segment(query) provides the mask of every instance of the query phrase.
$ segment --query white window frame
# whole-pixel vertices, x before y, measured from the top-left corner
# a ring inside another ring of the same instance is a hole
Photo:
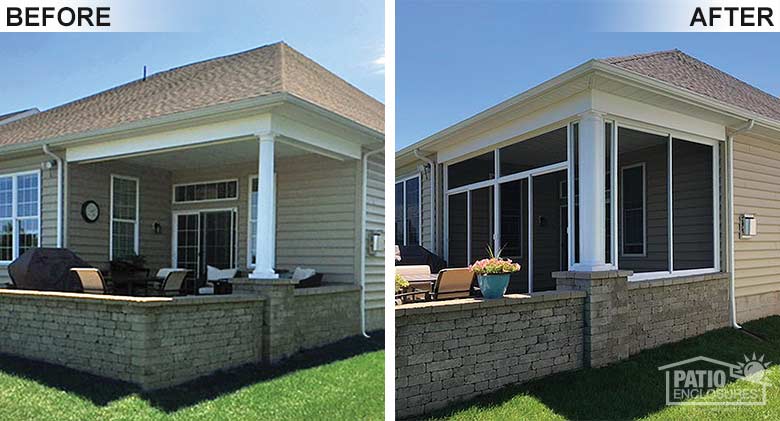
[[[216,202],[232,201],[240,199],[240,184],[238,179],[234,178],[233,179],[211,180],[193,182],[179,183],[172,185],[172,203],[176,204],[211,203]],[[176,198],[176,188],[181,187],[213,184],[220,183],[226,183],[229,182],[236,182],[236,196],[234,197],[217,199],[191,200],[178,201]]]
[[[417,173],[408,176],[396,179],[394,187],[399,183],[403,183],[404,189],[404,193],[402,196],[403,211],[402,215],[403,225],[403,237],[401,245],[408,246],[408,235],[406,223],[407,206],[406,201],[406,182],[415,178],[418,180],[418,214],[419,240],[417,245],[423,245],[422,206],[422,173]],[[395,242],[399,242],[397,238]]]
[[[489,149],[476,151],[443,163],[444,187],[444,217],[443,221],[444,239],[444,259],[449,261],[449,196],[465,192],[467,196],[467,209],[466,216],[467,242],[466,246],[467,262],[471,262],[472,258],[471,241],[471,191],[487,187],[493,187],[493,225],[493,250],[499,250],[501,246],[500,217],[500,186],[504,183],[526,179],[528,186],[528,195],[526,199],[526,205],[528,209],[527,233],[528,246],[521,249],[527,259],[528,285],[528,291],[533,293],[533,213],[532,209],[533,199],[533,177],[567,170],[567,174],[571,174],[572,162],[571,146],[573,139],[570,126],[579,120],[568,119],[530,132],[523,135],[521,140],[493,145]],[[567,128],[567,160],[499,177],[500,161],[500,149],[511,144],[525,141],[562,128]],[[489,179],[449,189],[448,182],[448,167],[472,158],[483,155],[492,151],[494,155],[494,177]],[[570,245],[569,260],[573,259],[571,251],[571,243],[574,231],[570,229],[568,233]],[[569,220],[572,221],[571,199],[569,199]]]
[[[624,196],[623,191],[625,184],[621,182],[620,209],[623,212],[620,212],[621,224],[623,227],[620,251],[620,256],[629,258],[638,257],[647,257],[647,197],[646,166],[646,161],[620,167],[620,174],[621,180],[624,180],[623,175],[626,170],[637,168],[642,168],[642,187],[643,191],[642,200],[642,222],[643,228],[642,249],[642,253],[625,253],[625,235],[626,231],[625,226],[625,217]]]
[[[42,229],[41,218],[42,187],[41,185],[42,179],[40,170],[33,170],[31,171],[25,171],[10,173],[0,174],[0,178],[10,177],[12,180],[12,216],[9,218],[2,218],[3,220],[10,219],[12,222],[12,260],[1,260],[0,264],[7,265],[19,257],[20,244],[19,235],[18,222],[22,220],[31,220],[38,219],[38,224],[37,247],[41,246]],[[36,175],[37,179],[37,216],[18,217],[18,177],[27,175]]]
[[[247,202],[248,206],[247,211],[247,238],[246,242],[247,246],[246,251],[246,261],[248,269],[254,269],[256,264],[252,260],[251,250],[254,245],[252,241],[253,232],[252,231],[252,185],[254,180],[258,180],[258,194],[259,192],[259,177],[256,173],[255,175],[250,175],[248,179]],[[277,187],[278,180],[277,173],[274,173],[274,181],[273,185],[274,190],[273,195],[278,204]],[[276,242],[276,235],[277,213],[274,211],[273,220],[273,224],[274,228],[273,233],[273,241]],[[275,263],[276,256],[273,257],[273,264],[275,267],[276,261]],[[273,209],[277,210],[277,206]]]
[[[191,209],[172,212],[172,238],[171,245],[172,255],[171,263],[172,267],[178,267],[178,217],[185,215],[198,215],[198,240],[197,245],[198,249],[197,266],[199,271],[201,264],[201,259],[200,250],[202,245],[200,234],[203,219],[202,213],[220,212],[231,212],[235,215],[234,220],[235,225],[231,231],[231,261],[234,266],[238,266],[239,258],[238,242],[234,235],[238,237],[239,229],[239,209],[236,207],[230,207],[226,208],[205,208]]]
[[[721,231],[720,226],[721,211],[720,172],[720,148],[721,140],[680,132],[672,129],[626,119],[613,118],[613,141],[612,168],[617,167],[619,142],[618,129],[624,128],[667,137],[667,165],[668,169],[667,188],[668,230],[667,234],[668,242],[668,270],[635,274],[629,277],[629,281],[638,281],[665,278],[679,277],[720,272],[722,267],[720,252]],[[674,139],[706,145],[712,147],[712,159],[713,171],[712,175],[713,195],[713,266],[705,268],[680,270],[674,270],[674,237],[673,226],[674,222],[673,207],[673,165],[672,147]],[[617,213],[617,203],[613,202],[612,209],[613,215]],[[619,268],[619,259],[615,266]],[[613,244],[613,251],[617,246]],[[613,230],[617,229],[613,225]],[[645,254],[647,249],[645,245]]]
[[[109,243],[109,260],[114,260],[113,249],[113,225],[114,221],[134,224],[134,253],[139,256],[140,252],[140,241],[139,237],[140,231],[140,179],[137,177],[125,176],[123,175],[111,174],[110,183],[110,206]],[[136,182],[136,195],[135,220],[119,219],[120,218],[115,219],[113,214],[114,204],[114,179],[118,179]]]

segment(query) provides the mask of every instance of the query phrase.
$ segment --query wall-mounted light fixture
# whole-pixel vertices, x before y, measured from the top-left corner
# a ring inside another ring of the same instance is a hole
[[[377,255],[384,250],[384,235],[382,231],[373,231],[368,233],[369,237],[368,246],[368,253],[373,256]]]
[[[740,228],[739,235],[740,239],[748,239],[753,237],[757,235],[757,221],[754,214],[743,214],[740,218]]]
[[[153,225],[153,229],[155,234],[161,234],[162,230],[162,227],[160,223],[158,222],[154,222]]]

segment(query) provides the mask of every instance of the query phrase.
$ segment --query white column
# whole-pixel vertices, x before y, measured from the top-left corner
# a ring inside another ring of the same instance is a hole
[[[257,211],[256,234],[256,259],[254,271],[248,276],[253,279],[273,279],[278,277],[273,268],[275,257],[275,208],[274,183],[274,154],[275,134],[271,133],[257,135],[259,142]]]
[[[574,265],[574,271],[598,271],[614,269],[611,265],[605,264],[605,172],[605,141],[604,120],[601,114],[591,110],[581,115],[579,127],[579,231],[580,261]]]

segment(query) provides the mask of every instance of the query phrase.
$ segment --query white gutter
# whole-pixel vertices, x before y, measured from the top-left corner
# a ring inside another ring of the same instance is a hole
[[[436,186],[435,181],[436,165],[434,161],[421,153],[419,149],[414,149],[414,156],[426,162],[430,165],[430,182],[431,196],[430,200],[431,204],[430,215],[430,219],[431,251],[436,253],[436,244],[434,219],[435,209],[435,188]]]
[[[367,196],[368,166],[369,158],[376,153],[383,152],[385,148],[382,148],[369,151],[363,154],[362,161],[363,166],[362,171],[362,200],[361,235],[361,242],[360,265],[359,271],[360,273],[360,295],[361,331],[363,337],[370,338],[366,331],[365,277],[366,273],[365,266],[366,262],[367,244],[366,245],[367,226],[366,222],[367,216]]]
[[[63,160],[58,156],[50,151],[47,144],[43,144],[43,152],[51,157],[56,161],[57,169],[57,247],[62,249],[63,243],[62,244],[63,237],[62,233],[63,211]]]
[[[734,191],[733,168],[733,141],[735,135],[749,131],[754,127],[755,121],[751,119],[746,123],[735,130],[727,136],[727,145],[728,161],[727,166],[728,192],[728,223],[729,263],[729,277],[730,283],[729,287],[730,303],[730,319],[732,327],[738,329],[743,328],[737,323],[736,312],[735,287],[735,261],[734,220]]]

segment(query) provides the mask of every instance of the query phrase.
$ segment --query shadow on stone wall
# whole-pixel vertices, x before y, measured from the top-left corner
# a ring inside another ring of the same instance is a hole
[[[271,380],[298,371],[350,358],[361,354],[384,349],[384,331],[372,332],[372,337],[368,339],[358,336],[348,338],[333,344],[299,353],[275,365],[251,364],[206,376],[174,387],[145,392],[135,385],[90,374],[56,365],[3,354],[0,354],[0,371],[10,375],[27,378],[43,385],[77,395],[99,406],[104,406],[135,393],[155,407],[166,412],[173,412],[200,402],[207,401],[254,384]]]

